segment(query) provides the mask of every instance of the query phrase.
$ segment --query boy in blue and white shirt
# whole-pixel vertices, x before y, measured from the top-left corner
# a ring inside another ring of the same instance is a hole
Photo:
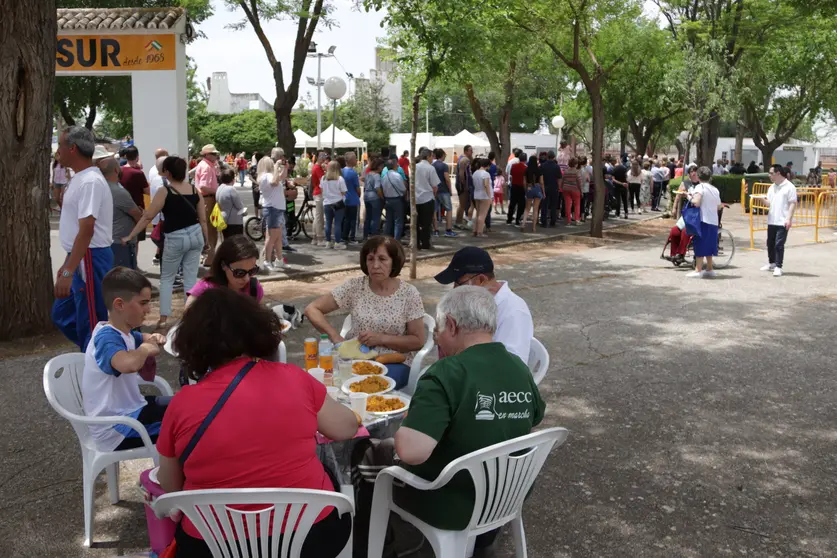
[[[155,358],[166,338],[159,334],[143,334],[133,330],[141,326],[150,308],[151,284],[140,272],[117,266],[105,275],[102,282],[103,297],[109,313],[109,321],[97,323],[85,353],[85,365],[82,380],[82,393],[85,415],[90,416],[129,416],[144,424],[153,442],[156,439],[169,397],[144,397],[139,390],[139,372],[149,358]],[[140,447],[144,444],[138,433],[126,425],[91,425],[89,429],[100,451],[112,451]]]

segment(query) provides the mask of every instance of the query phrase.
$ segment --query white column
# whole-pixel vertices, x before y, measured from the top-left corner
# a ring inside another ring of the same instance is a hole
[[[177,41],[177,69],[168,71],[138,71],[132,73],[132,101],[133,135],[134,141],[140,152],[146,174],[154,163],[154,151],[158,148],[166,148],[170,154],[188,158],[186,86],[186,69],[185,46]]]

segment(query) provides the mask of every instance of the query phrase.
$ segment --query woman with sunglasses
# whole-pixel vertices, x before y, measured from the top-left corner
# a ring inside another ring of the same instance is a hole
[[[189,292],[186,304],[187,309],[202,294],[208,290],[218,287],[226,287],[245,295],[253,297],[257,302],[261,302],[264,293],[263,288],[255,276],[258,272],[257,260],[259,252],[255,244],[243,235],[237,235],[225,240],[220,246],[217,251],[208,275],[197,282]]]

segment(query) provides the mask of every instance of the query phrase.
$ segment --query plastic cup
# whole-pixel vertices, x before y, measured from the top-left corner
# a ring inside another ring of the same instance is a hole
[[[328,396],[329,396],[336,401],[338,399],[339,389],[338,387],[332,386],[327,386],[327,392]]]
[[[351,409],[360,416],[363,421],[366,417],[366,411],[368,395],[367,393],[351,392],[349,396]]]
[[[322,384],[324,381],[325,370],[321,368],[316,367],[308,370],[309,374]]]
[[[338,363],[338,375],[341,381],[345,381],[353,377],[352,366],[352,360],[350,359],[338,358],[337,365]]]

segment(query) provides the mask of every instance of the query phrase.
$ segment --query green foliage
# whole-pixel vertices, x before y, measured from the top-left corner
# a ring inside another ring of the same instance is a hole
[[[276,128],[275,117],[273,113],[254,110],[249,110],[241,113],[228,115],[214,114],[208,116],[208,122],[197,132],[202,142],[213,143],[221,153],[234,153],[242,151],[249,153],[256,151],[267,152],[276,144]],[[196,141],[196,147],[202,144]]]
[[[674,82],[684,74],[684,55],[669,33],[659,28],[656,21],[640,20],[620,20],[620,32],[607,36],[602,42],[602,48],[613,49],[616,53],[628,52],[631,56],[614,68],[607,80],[604,90],[605,108],[609,125],[618,128],[627,127],[633,136],[635,150],[644,151],[650,141],[665,149],[683,129],[683,121],[687,108],[684,89]]]
[[[837,90],[833,85],[837,80],[837,45],[833,38],[837,32],[837,24],[832,16],[826,17],[815,14],[806,15],[786,7],[780,12],[786,19],[805,22],[805,33],[793,32],[772,33],[766,43],[759,48],[752,48],[744,57],[737,71],[737,88],[744,107],[748,125],[753,133],[756,144],[771,150],[790,138],[804,122],[808,122],[808,137],[811,135],[810,124],[813,119],[833,116],[837,107]]]
[[[393,127],[389,117],[387,98],[383,94],[383,84],[370,79],[365,86],[356,88],[354,95],[337,107],[337,126],[345,129],[356,137],[367,142],[369,151],[376,152],[389,145],[389,137]]]

